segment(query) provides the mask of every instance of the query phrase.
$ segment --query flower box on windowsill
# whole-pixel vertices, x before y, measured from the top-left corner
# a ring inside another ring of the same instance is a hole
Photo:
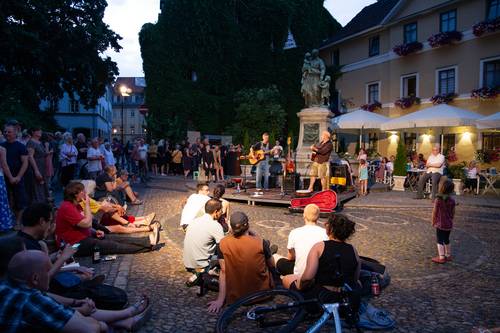
[[[456,31],[450,31],[448,32],[442,32],[435,34],[428,38],[429,45],[433,48],[434,48],[446,45],[451,44],[454,42],[459,41],[461,40],[463,36],[462,32]]]
[[[395,101],[395,106],[396,106],[402,109],[405,109],[409,108],[415,104],[420,104],[421,101],[419,97],[411,96],[407,96],[409,97],[404,97],[399,99]]]
[[[475,36],[478,37],[482,36],[484,33],[489,32],[493,32],[499,30],[500,30],[500,17],[497,18],[492,20],[486,20],[473,25],[472,29]]]
[[[446,94],[442,94],[434,95],[431,99],[431,100],[434,105],[441,104],[447,104],[453,101],[453,100],[457,95],[454,93],[450,93]]]
[[[499,93],[498,89],[493,88],[483,87],[484,88],[479,88],[474,90],[470,93],[472,98],[486,99],[495,99],[499,94]]]
[[[382,106],[380,102],[375,101],[374,103],[369,104],[365,104],[361,106],[361,110],[362,109],[366,111],[372,112],[376,110],[376,109],[380,109]]]
[[[393,52],[400,56],[406,56],[412,53],[419,51],[423,48],[423,44],[417,41],[415,42],[397,45],[393,48]]]

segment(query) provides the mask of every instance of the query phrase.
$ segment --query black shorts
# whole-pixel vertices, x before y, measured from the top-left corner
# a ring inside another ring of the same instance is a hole
[[[14,211],[20,211],[28,206],[27,197],[24,181],[23,177],[18,184],[13,185],[9,183],[6,178],[6,186],[9,200]]]
[[[449,238],[451,231],[452,230],[443,230],[436,228],[436,231],[437,243],[443,245],[447,245],[450,243]]]

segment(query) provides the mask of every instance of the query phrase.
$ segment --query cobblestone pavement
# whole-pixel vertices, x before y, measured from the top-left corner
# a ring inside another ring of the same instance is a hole
[[[458,206],[455,227],[451,235],[454,262],[443,265],[432,264],[430,258],[435,255],[435,234],[430,222],[430,208],[406,209],[383,209],[347,208],[343,211],[357,223],[357,232],[351,241],[362,255],[375,258],[386,264],[392,277],[391,284],[373,304],[393,314],[397,322],[396,332],[469,332],[473,326],[500,326],[499,300],[500,296],[500,269],[497,264],[500,253],[499,233],[500,209]],[[206,312],[206,303],[217,296],[212,292],[201,298],[196,296],[197,288],[186,288],[184,282],[188,276],[182,264],[182,244],[184,234],[178,225],[182,202],[190,193],[181,180],[161,180],[156,178],[145,193],[144,213],[155,212],[165,228],[162,237],[167,245],[157,252],[124,256],[107,266],[108,281],[114,281],[115,285],[125,286],[133,299],[143,293],[151,295],[155,305],[153,318],[140,332],[213,332],[217,316]],[[252,229],[279,246],[279,253],[285,255],[288,232],[294,228],[302,225],[301,215],[289,215],[284,208],[251,206],[233,203],[230,209],[244,211],[249,215]]]

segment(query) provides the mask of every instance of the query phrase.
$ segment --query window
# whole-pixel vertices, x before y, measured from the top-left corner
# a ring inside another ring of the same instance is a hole
[[[444,153],[446,157],[448,153],[451,148],[455,146],[455,141],[456,135],[454,134],[444,134],[443,137],[443,145],[442,150]]]
[[[380,51],[380,39],[378,35],[369,39],[369,57],[371,57],[379,55]]]
[[[75,100],[71,100],[70,103],[70,112],[76,113],[79,112],[79,101]]]
[[[417,41],[417,23],[415,22],[411,23],[404,26],[404,42],[405,44],[415,42]]]
[[[135,117],[135,111],[133,110],[130,111],[130,116],[131,118]]]
[[[483,133],[482,136],[482,147],[484,151],[488,151],[495,150],[499,148],[500,148],[500,133]]]
[[[333,66],[339,66],[340,63],[339,58],[339,51],[338,49],[331,52],[331,62]]]
[[[380,101],[379,88],[380,83],[372,83],[374,84],[369,84],[367,87],[367,103],[370,104],[375,103],[373,102],[378,102]]]
[[[438,89],[437,93],[440,94],[446,94],[455,93],[456,91],[456,73],[455,68],[451,68],[453,69],[446,69],[438,71]]]
[[[500,59],[495,59],[497,60],[488,61],[483,63],[483,87],[494,88],[500,88]]]
[[[456,31],[457,27],[456,12],[456,10],[450,10],[452,11],[445,12],[440,14],[440,31],[443,32],[447,32]]]
[[[378,150],[377,146],[378,138],[378,134],[375,132],[371,133],[369,133],[368,149],[370,150],[374,150],[374,151]]]
[[[406,151],[407,152],[416,151],[417,138],[417,134],[415,133],[409,133],[405,132],[404,135],[404,143]]]
[[[131,134],[135,134],[135,126],[133,125],[131,126],[130,127],[130,132]]]
[[[417,74],[413,74],[411,75],[403,76],[401,79],[401,96],[399,97],[407,97],[412,96],[417,97],[418,95],[418,79]]]
[[[497,18],[500,17],[500,0],[490,0],[488,1],[487,14],[487,18],[488,20],[492,20]]]

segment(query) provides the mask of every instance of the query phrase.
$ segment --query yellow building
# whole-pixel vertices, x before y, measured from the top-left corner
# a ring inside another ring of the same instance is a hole
[[[449,105],[487,116],[500,111],[500,97],[486,98],[499,92],[500,86],[500,0],[381,0],[366,7],[337,34],[320,48],[320,55],[328,65],[340,65],[342,76],[335,82],[338,93],[338,107],[343,113],[364,107],[391,118],[397,117],[433,106],[433,100],[454,96]],[[408,151],[414,150],[427,156],[433,143],[443,142],[443,148],[445,152],[454,147],[459,161],[469,161],[475,158],[475,150],[482,150],[490,156],[496,151],[500,152],[500,134],[498,130],[479,130],[474,126],[455,127],[400,129],[396,135],[404,140]],[[396,151],[395,133],[381,131],[365,133],[364,142],[383,156],[393,155]],[[482,98],[472,97],[474,89]],[[350,143],[349,149],[352,153],[356,144]]]

